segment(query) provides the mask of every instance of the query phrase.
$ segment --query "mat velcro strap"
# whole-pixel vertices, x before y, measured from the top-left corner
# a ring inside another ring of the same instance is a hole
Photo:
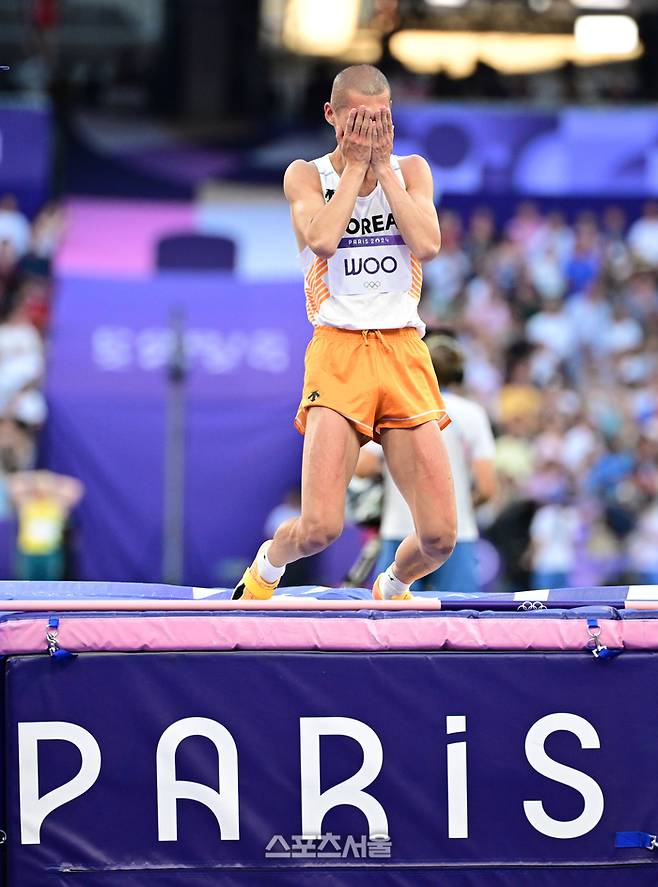
[[[639,831],[626,831],[624,832],[617,832],[615,838],[615,848],[638,849],[658,850],[658,836]]]
[[[601,643],[600,638],[602,629],[597,619],[592,617],[587,619],[587,632],[589,637],[588,646],[594,657],[598,659],[610,659],[619,655],[623,652],[622,648],[611,649]]]
[[[596,658],[603,659],[610,659],[622,654],[625,650],[617,648],[611,649],[606,647],[602,647],[598,652]]]
[[[46,634],[47,650],[50,657],[56,661],[60,661],[69,660],[74,658],[78,655],[61,648],[58,639],[58,631],[60,623],[59,617],[53,615],[49,617],[48,624],[48,628]]]
[[[61,661],[73,659],[77,657],[77,654],[70,651],[59,648],[55,650],[50,654],[52,659],[57,661]]]

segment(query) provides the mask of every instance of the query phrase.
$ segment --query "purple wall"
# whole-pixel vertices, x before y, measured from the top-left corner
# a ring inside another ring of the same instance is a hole
[[[606,664],[586,653],[513,654],[509,653],[302,654],[270,653],[87,654],[59,666],[46,656],[10,658],[4,680],[6,688],[8,887],[97,887],[113,882],[136,887],[194,885],[236,887],[314,885],[337,887],[519,887],[647,887],[656,883],[656,856],[645,849],[615,849],[617,831],[655,832],[658,809],[657,728],[651,698],[658,662],[655,652],[629,652]],[[84,759],[60,722],[88,731],[100,754],[100,769],[80,794],[46,815],[38,835],[20,842],[18,724],[22,729],[22,774],[36,778],[40,797],[65,783],[90,761],[90,739],[84,738]],[[391,840],[387,856],[350,849],[347,841],[369,835],[365,801],[348,792],[349,803],[334,802],[314,830],[303,831],[302,792],[317,782],[322,792],[354,776],[367,761],[368,773],[357,783],[381,809],[369,813],[371,829],[386,828]],[[338,857],[286,855],[280,841],[268,852],[275,835],[294,846],[293,835],[329,835],[338,838]],[[205,797],[175,801],[176,836],[158,830],[158,811],[165,809],[173,778],[208,787]],[[156,751],[162,735],[177,723],[179,743],[160,760],[160,772],[169,774],[157,798]],[[234,802],[219,824],[206,804],[217,788]],[[45,721],[60,737],[28,740],[24,732]],[[302,743],[309,727],[325,735]]]
[[[3,100],[0,104],[0,193],[11,192],[17,196],[22,209],[31,215],[39,209],[49,194],[50,179],[51,121],[49,108],[40,103],[8,102]]]
[[[47,382],[50,416],[43,443],[43,460],[51,468],[80,477],[88,490],[79,511],[79,576],[85,579],[157,581],[161,574],[166,372],[169,314],[174,307],[184,310],[189,371],[186,392],[187,424],[187,457],[185,519],[185,583],[204,585],[229,585],[238,569],[234,561],[250,559],[261,536],[266,515],[299,478],[302,437],[292,427],[303,371],[303,354],[311,332],[305,316],[301,283],[246,285],[228,277],[169,274],[146,281],[65,278],[59,286]]]

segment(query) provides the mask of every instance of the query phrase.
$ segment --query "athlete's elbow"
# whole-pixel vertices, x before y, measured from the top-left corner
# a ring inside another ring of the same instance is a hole
[[[417,258],[422,262],[429,262],[437,256],[440,250],[441,244],[440,238],[438,239],[433,239],[423,244],[416,252]]]
[[[310,250],[320,259],[329,259],[335,254],[338,247],[338,243],[332,243],[325,238],[315,238],[311,237],[307,242]]]
[[[337,249],[337,245],[321,241],[310,241],[308,245],[312,252],[318,257],[322,259],[328,259],[335,255]]]

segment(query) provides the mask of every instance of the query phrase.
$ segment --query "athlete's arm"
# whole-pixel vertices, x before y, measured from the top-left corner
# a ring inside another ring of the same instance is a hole
[[[484,409],[478,404],[472,403],[468,422],[462,423],[462,430],[466,438],[466,449],[470,454],[470,467],[473,480],[473,499],[476,506],[493,499],[497,493],[497,479],[495,463],[496,446],[493,433],[489,419]]]
[[[480,505],[494,498],[497,492],[497,480],[494,462],[490,459],[475,459],[471,465],[473,480],[473,497],[475,505]]]
[[[339,134],[339,141],[346,165],[334,194],[329,202],[325,203],[321,190],[318,173],[313,165],[302,160],[295,161],[288,167],[284,179],[284,193],[290,205],[294,225],[300,248],[306,245],[319,257],[328,258],[334,255],[352,215],[358,194],[369,167],[371,150],[370,139],[371,120],[369,112],[364,108],[351,110],[344,133]]]
[[[393,143],[393,128],[390,109],[383,109],[375,113],[373,132],[371,165],[381,185],[391,208],[397,227],[410,251],[421,261],[429,261],[438,254],[441,243],[439,223],[433,200],[433,185],[431,171],[426,161],[418,155],[411,155],[405,158],[401,166],[406,187],[402,186],[390,163],[390,159]]]

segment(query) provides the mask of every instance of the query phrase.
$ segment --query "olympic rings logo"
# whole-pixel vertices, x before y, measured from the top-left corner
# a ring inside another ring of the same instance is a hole
[[[374,281],[370,280],[372,281],[364,281],[363,286],[367,289],[375,289],[379,288],[381,284],[380,283],[379,281]]]

